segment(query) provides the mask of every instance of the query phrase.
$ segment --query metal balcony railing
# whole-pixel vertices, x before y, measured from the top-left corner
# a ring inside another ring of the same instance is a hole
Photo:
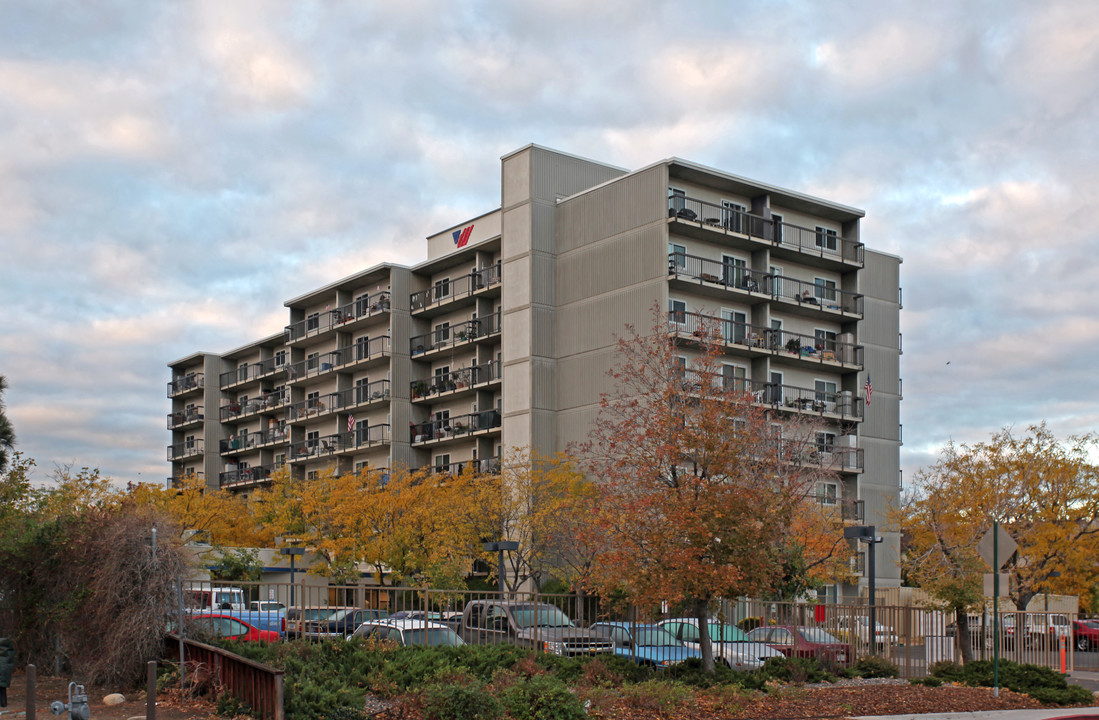
[[[167,460],[170,461],[203,455],[204,453],[204,438],[195,438],[195,439],[174,444],[167,446]]]
[[[498,410],[488,410],[483,412],[462,415],[416,424],[410,423],[410,441],[414,443],[421,443],[430,441],[469,435],[481,431],[501,427],[501,416]]]
[[[286,354],[253,363],[240,365],[235,369],[219,374],[219,387],[225,389],[241,383],[251,382],[275,376],[286,370],[288,363]]]
[[[728,319],[691,312],[674,310],[668,312],[669,332],[686,339],[695,338],[702,339],[709,333],[716,333],[711,339],[728,347],[741,346],[754,351],[782,357],[793,356],[809,362],[824,364],[829,363],[862,367],[864,348],[860,345],[826,337],[820,337],[757,326]]]
[[[842,420],[862,420],[864,405],[855,393],[848,391],[818,390],[777,383],[755,381],[733,376],[716,376],[710,381],[727,391],[748,393],[753,403],[797,412],[833,416]],[[689,391],[700,390],[705,381],[697,371],[689,370],[682,375]]]
[[[361,385],[346,389],[332,395],[333,403],[336,407],[349,408],[367,404],[374,402],[387,401],[390,397],[390,381],[386,379],[381,379],[365,385]]]
[[[389,444],[390,440],[390,426],[386,424],[380,424],[367,427],[357,428],[349,433],[337,433],[310,440],[294,447],[291,460],[296,461],[306,460],[319,457],[331,456],[341,452]]]
[[[816,257],[828,258],[861,266],[864,261],[864,244],[841,236],[831,230],[820,228],[810,229],[787,223],[779,222],[732,208],[684,196],[669,196],[668,201],[668,216],[678,222],[687,222],[728,234],[735,234]]]
[[[251,432],[241,432],[219,442],[219,452],[223,454],[257,449],[268,445],[285,443],[289,438],[289,432],[286,427],[277,425],[269,429]]]
[[[170,398],[186,393],[204,388],[204,372],[195,372],[184,375],[175,377],[167,385],[167,396]]]
[[[410,341],[410,351],[413,356],[439,349],[459,345],[496,334],[500,332],[500,314],[498,313],[444,327],[435,328],[432,332],[413,337]]]
[[[169,430],[204,420],[204,410],[203,406],[197,406],[183,410],[167,414],[167,428]]]
[[[477,292],[499,284],[501,279],[501,267],[499,263],[456,278],[436,282],[431,288],[410,294],[410,306],[413,313],[432,306],[471,296]]]
[[[383,291],[359,299],[353,302],[334,309],[315,314],[305,319],[286,326],[287,342],[293,342],[325,333],[345,326],[359,319],[390,312],[391,300],[389,291]]]
[[[471,466],[477,474],[499,474],[501,470],[501,459],[497,457],[491,457],[481,459],[461,461],[444,464],[428,465],[413,469],[412,472],[426,472],[432,475],[459,475]]]
[[[415,380],[410,383],[411,396],[413,400],[436,396],[441,394],[496,381],[501,380],[500,364],[497,360],[482,364],[453,370],[449,372],[433,376],[425,380]]]
[[[276,470],[284,466],[283,464],[275,463],[227,471],[219,473],[219,484],[222,489],[268,481]]]
[[[372,338],[365,342],[360,342],[301,361],[294,363],[287,368],[288,379],[292,382],[316,376],[334,370],[387,356],[390,351],[390,336],[380,336]]]
[[[167,477],[167,487],[172,488],[180,488],[184,482],[197,478],[203,480],[204,485],[204,472],[200,471],[195,472],[181,473]]]
[[[727,262],[721,262],[683,253],[669,253],[669,274],[677,278],[720,285],[730,290],[764,294],[776,299],[786,300],[807,306],[861,316],[863,312],[863,295],[821,285],[754,270]]]
[[[277,409],[284,406],[289,395],[287,391],[281,391],[265,393],[257,397],[242,401],[238,400],[228,402],[219,409],[219,417],[222,422],[243,418],[260,413]]]

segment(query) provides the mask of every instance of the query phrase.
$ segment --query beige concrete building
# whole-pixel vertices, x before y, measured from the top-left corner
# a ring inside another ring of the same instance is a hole
[[[686,341],[700,322],[721,322],[726,329],[726,373],[743,381],[762,403],[783,412],[812,414],[825,423],[815,457],[839,471],[839,481],[820,488],[819,499],[855,522],[884,527],[884,513],[900,490],[899,258],[866,249],[859,236],[863,211],[673,158],[631,171],[531,145],[503,157],[501,207],[428,237],[428,260],[412,268],[387,264],[368,269],[286,302],[289,313],[286,331],[221,354],[196,353],[171,363],[168,458],[173,478],[198,473],[208,486],[249,490],[286,464],[304,482],[329,464],[343,471],[400,465],[449,473],[471,461],[492,472],[504,447],[528,447],[552,453],[586,437],[614,362],[614,338],[627,323],[648,328],[654,304],[668,311],[669,332]],[[881,587],[899,584],[897,536],[883,533],[875,574]],[[857,547],[851,546],[854,565],[864,573]]]

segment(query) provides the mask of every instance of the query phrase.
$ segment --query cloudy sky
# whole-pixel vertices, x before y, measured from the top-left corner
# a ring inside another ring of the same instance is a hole
[[[383,260],[412,264],[425,258],[424,236],[499,205],[499,156],[531,142],[632,169],[672,155],[865,209],[866,244],[903,257],[903,463],[907,479],[948,440],[982,440],[997,428],[1047,420],[1058,434],[1099,430],[1099,3],[1082,0],[899,3],[876,0],[471,2],[444,0],[293,2],[114,0],[5,0],[0,7],[0,307],[0,371],[12,386],[4,396],[21,451],[37,459],[43,474],[60,464],[97,467],[119,481],[165,481],[167,363],[197,350],[221,352],[281,330],[287,321],[284,300]]]

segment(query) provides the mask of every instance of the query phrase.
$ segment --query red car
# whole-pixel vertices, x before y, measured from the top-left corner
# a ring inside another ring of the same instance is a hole
[[[1099,646],[1099,620],[1075,620],[1072,624],[1072,632],[1076,649],[1080,651],[1087,651]]]
[[[216,637],[252,642],[280,642],[280,635],[277,631],[261,630],[231,615],[212,613],[191,616],[187,623],[189,631],[201,636]]]
[[[852,657],[850,646],[822,629],[814,627],[787,625],[767,625],[756,628],[747,634],[752,641],[765,643],[787,656],[813,658],[823,663],[840,664],[847,664]]]

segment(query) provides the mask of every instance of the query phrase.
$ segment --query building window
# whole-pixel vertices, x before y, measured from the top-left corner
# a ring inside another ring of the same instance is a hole
[[[815,346],[817,350],[835,352],[837,344],[837,333],[833,331],[821,329],[815,329]]]
[[[450,338],[450,325],[448,321],[435,326],[434,331],[434,342],[437,344],[446,343]]]
[[[671,312],[671,320],[675,323],[681,325],[686,322],[686,302],[679,300],[669,300],[669,308]]]
[[[288,360],[288,354],[287,350],[280,350],[275,353],[274,360],[275,367],[280,367],[286,364]]]
[[[824,250],[835,251],[838,249],[838,238],[837,231],[821,226],[816,226],[816,235],[815,242],[816,246]]]
[[[817,431],[815,438],[815,443],[818,452],[827,454],[831,454],[835,446],[836,437],[835,433],[823,431]]]
[[[673,215],[685,209],[685,190],[674,188],[669,188],[669,215]]]
[[[242,362],[237,366],[238,381],[246,381],[248,378],[247,370],[248,371],[248,362]]]
[[[838,484],[830,482],[823,482],[818,485],[817,499],[820,504],[829,506],[836,505],[838,500]]]
[[[309,481],[315,481],[318,476],[318,471],[314,470],[311,470],[306,472],[306,479]]]
[[[835,281],[817,277],[815,280],[815,294],[818,299],[829,301],[835,301],[837,285]]]
[[[306,362],[306,367],[307,371],[312,371],[317,369],[319,360],[319,352],[314,352],[307,355]]]
[[[449,471],[450,459],[450,455],[448,454],[435,455],[433,464],[435,473],[445,473]]]
[[[772,213],[772,226],[773,242],[779,244],[783,242],[783,226],[782,221],[783,219],[781,215]]]
[[[450,294],[450,278],[443,278],[434,282],[433,291],[433,302],[437,302],[449,296]]]
[[[306,332],[309,332],[318,329],[319,325],[319,313],[314,312],[308,315],[306,319]]]
[[[370,354],[369,341],[369,336],[365,335],[357,338],[355,342],[356,346],[356,360],[362,360],[368,358]]]
[[[307,434],[307,441],[306,446],[312,450],[316,449],[319,443],[319,431],[309,431]]]
[[[829,410],[833,410],[837,392],[837,385],[835,381],[815,380],[815,402],[821,405],[821,409]]]
[[[743,392],[747,390],[746,373],[746,368],[737,365],[723,364],[722,369],[722,375],[723,387],[726,391],[733,392]]]
[[[738,311],[722,310],[722,315],[724,322],[724,326],[722,329],[723,340],[727,343],[745,343],[747,337],[748,327],[746,313]]]
[[[672,256],[670,264],[673,272],[685,270],[687,261],[686,256],[686,249],[683,244],[669,243],[669,254]]]
[[[746,207],[742,205],[728,201],[722,200],[722,223],[725,229],[733,232],[742,233],[745,225],[744,219],[746,211]]]

